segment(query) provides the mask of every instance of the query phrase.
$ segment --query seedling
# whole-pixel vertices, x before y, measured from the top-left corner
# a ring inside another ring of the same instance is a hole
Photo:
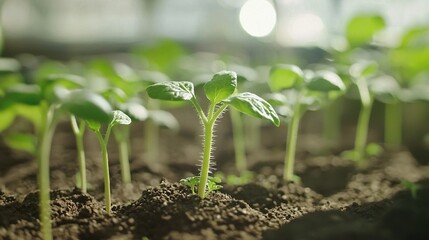
[[[270,86],[273,92],[281,92],[281,94],[276,94],[272,95],[272,103],[279,106],[279,112],[289,119],[287,136],[285,160],[283,175],[284,181],[299,181],[299,179],[294,173],[294,167],[296,147],[300,120],[305,111],[317,109],[319,98],[322,94],[327,94],[331,92],[345,91],[345,86],[341,79],[335,73],[327,71],[322,71],[314,73],[309,71],[304,73],[300,68],[294,65],[279,65],[272,68],[269,81]]]
[[[415,183],[412,182],[408,180],[403,180],[402,179],[401,184],[405,189],[409,190],[411,195],[413,199],[417,199],[417,191],[422,188],[422,185]]]
[[[99,141],[102,153],[102,158],[104,178],[105,202],[107,214],[111,213],[110,175],[109,171],[107,145],[113,125],[114,126],[118,124],[124,125],[128,125],[131,123],[131,119],[124,113],[118,110],[112,111],[110,104],[101,96],[87,90],[74,90],[67,94],[65,98],[62,101],[62,107],[77,117],[87,121],[87,124],[90,129],[95,132]],[[102,124],[107,122],[108,124],[107,129],[103,137],[100,130]]]
[[[102,152],[103,164],[104,179],[105,195],[105,200],[106,210],[109,215],[111,212],[111,207],[110,184],[110,180],[109,171],[108,158],[107,145],[112,127],[118,124],[124,125],[128,125],[131,123],[131,119],[125,114],[119,110],[115,110],[113,113],[113,117],[110,123],[109,122],[104,138],[100,131],[101,126],[99,122],[89,121],[88,124],[89,128],[96,133],[98,139],[101,147]]]
[[[190,188],[193,195],[197,192],[195,192],[197,186],[200,184],[200,176],[193,176],[183,179],[182,178],[179,182],[184,185]],[[221,183],[221,179],[218,177],[213,177],[209,176],[207,182],[207,189],[206,194],[207,196],[210,192],[221,189],[223,187],[222,186],[218,184]]]
[[[366,163],[364,160],[366,156],[366,150],[367,138],[369,123],[374,97],[370,92],[367,81],[374,76],[378,69],[377,63],[372,62],[368,62],[366,63],[357,63],[353,65],[350,70],[350,74],[352,75],[355,86],[356,85],[361,103],[361,109],[359,115],[356,131],[354,150],[350,152],[346,152],[345,156],[349,158],[357,163],[358,167],[364,167]]]
[[[170,101],[188,101],[193,104],[204,128],[203,158],[200,173],[200,180],[198,188],[198,194],[200,198],[204,198],[207,194],[208,176],[210,171],[213,140],[213,132],[216,121],[222,114],[229,105],[244,113],[256,117],[268,120],[277,126],[281,123],[276,112],[268,102],[254,94],[247,92],[236,94],[232,94],[235,92],[237,84],[237,76],[235,72],[227,71],[222,71],[215,74],[211,80],[204,84],[204,91],[206,96],[210,102],[207,113],[204,112],[198,102],[194,92],[194,85],[190,82],[171,82],[159,83],[152,85],[147,88],[148,95],[152,98]]]
[[[371,94],[373,94],[377,100],[383,103],[385,107],[384,118],[384,142],[386,146],[390,149],[397,149],[401,146],[402,140],[402,109],[401,98],[402,90],[397,80],[391,76],[385,75],[381,75],[374,78],[370,81],[368,86],[370,90]]]
[[[49,174],[49,162],[52,139],[59,116],[58,112],[59,104],[59,100],[61,96],[60,89],[70,88],[82,86],[81,79],[71,75],[51,75],[48,77],[40,80],[37,85],[23,84],[16,85],[11,87],[6,90],[1,102],[6,105],[15,106],[14,104],[31,106],[38,110],[34,116],[27,115],[28,118],[33,118],[37,134],[37,148],[36,155],[38,167],[39,202],[41,229],[43,239],[52,239],[52,235],[50,215]]]

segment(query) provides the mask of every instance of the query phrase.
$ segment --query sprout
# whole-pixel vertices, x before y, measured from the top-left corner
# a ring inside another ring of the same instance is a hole
[[[326,71],[313,72],[309,71],[303,71],[298,67],[294,65],[279,65],[272,68],[270,75],[269,83],[272,91],[278,93],[271,95],[271,102],[278,107],[279,113],[286,117],[289,121],[286,146],[285,162],[283,174],[284,181],[299,181],[299,178],[293,173],[294,169],[296,146],[300,119],[305,111],[317,109],[321,100],[321,95],[333,92],[340,92],[345,90],[345,86],[341,79],[335,73]]]
[[[222,71],[215,74],[211,80],[204,85],[205,96],[209,99],[210,103],[207,113],[204,113],[194,94],[194,85],[190,82],[171,82],[159,83],[152,85],[147,88],[148,95],[152,98],[169,101],[190,101],[194,106],[204,128],[203,159],[199,177],[198,195],[202,198],[206,197],[211,190],[207,190],[209,173],[210,169],[211,154],[213,143],[213,132],[216,121],[226,109],[229,105],[242,112],[252,116],[268,120],[278,126],[280,121],[276,113],[270,104],[263,99],[254,94],[246,92],[237,94],[233,94],[237,86],[237,76],[235,72],[227,71]]]

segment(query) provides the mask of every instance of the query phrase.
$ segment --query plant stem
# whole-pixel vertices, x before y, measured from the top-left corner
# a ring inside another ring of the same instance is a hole
[[[361,110],[359,116],[356,132],[355,145],[355,160],[357,161],[358,165],[363,166],[363,161],[365,154],[365,149],[367,141],[367,137],[371,112],[373,100],[369,93],[366,81],[362,78],[360,78],[357,85],[359,90],[362,105]]]
[[[204,135],[203,158],[200,175],[200,180],[198,188],[198,196],[203,199],[205,196],[207,182],[210,169],[210,164],[212,147],[213,143],[213,132],[214,126],[216,121],[228,105],[224,104],[216,110],[216,104],[210,104],[207,118],[202,112],[197,111],[203,123],[204,127]],[[194,106],[199,106],[197,102],[193,101]]]
[[[286,148],[285,161],[284,166],[283,179],[286,181],[295,181],[294,168],[295,155],[296,151],[296,147],[298,135],[299,124],[301,115],[300,112],[300,105],[298,100],[295,105],[292,118],[288,126],[288,131],[287,135]]]
[[[159,163],[158,159],[159,147],[158,149],[159,141],[159,128],[157,124],[150,118],[145,121],[144,130],[144,147],[146,159],[147,162],[154,167]],[[159,109],[159,105],[156,101],[150,100],[148,100],[148,109],[151,110],[155,110]]]
[[[256,152],[260,150],[261,146],[261,141],[260,143],[261,137],[261,123],[260,119],[259,119],[251,117],[246,119],[244,123],[246,131],[246,140],[245,145],[246,143],[246,149],[249,151]]]
[[[231,110],[230,113],[231,120],[233,133],[233,140],[234,146],[235,160],[236,168],[238,171],[240,175],[247,170],[247,162],[245,150],[245,142],[243,132],[243,124],[242,117],[239,112],[235,110]]]
[[[386,146],[390,149],[397,149],[401,146],[402,142],[402,107],[401,105],[398,101],[397,103],[389,104],[385,104],[385,122],[384,137]]]
[[[114,131],[114,135],[119,145],[119,157],[121,170],[122,182],[126,184],[131,182],[131,174],[129,160],[129,133],[130,129],[128,125],[124,125],[122,126],[118,126]]]
[[[98,139],[101,147],[102,153],[103,168],[104,178],[104,182],[105,200],[105,204],[107,213],[110,215],[111,211],[111,201],[110,184],[109,165],[108,161],[107,142],[105,139],[108,139],[108,134],[106,131],[106,136],[104,140],[99,130],[97,130],[96,133]],[[109,128],[111,127],[109,124]],[[110,132],[109,129],[108,132]]]
[[[324,140],[328,143],[328,148],[331,148],[335,143],[339,143],[341,134],[340,135],[341,119],[341,102],[337,100],[332,101],[325,109],[324,107],[323,116],[323,136]]]
[[[200,198],[204,198],[205,196],[206,183],[207,183],[210,165],[211,154],[213,135],[213,129],[214,123],[206,123],[204,127],[204,143],[203,158],[200,175],[200,180],[198,188],[198,195]]]
[[[76,145],[78,156],[79,167],[80,179],[80,187],[82,192],[85,193],[87,192],[87,188],[86,169],[86,161],[84,149],[83,138],[86,127],[86,123],[85,121],[81,121],[79,126],[78,126],[76,118],[72,115],[71,117],[71,121],[72,127],[75,137]]]
[[[50,154],[52,139],[54,134],[55,126],[54,112],[55,110],[53,106],[50,106],[45,112],[47,113],[43,116],[44,120],[44,123],[41,128],[39,139],[38,156],[37,155],[38,163],[38,173],[39,195],[39,205],[41,226],[42,238],[45,240],[52,240],[52,231],[50,213],[50,181],[49,164]],[[42,107],[47,108],[44,104]]]

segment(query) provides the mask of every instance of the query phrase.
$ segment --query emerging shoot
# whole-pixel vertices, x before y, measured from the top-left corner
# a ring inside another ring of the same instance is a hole
[[[173,101],[188,101],[193,104],[200,119],[204,129],[203,158],[200,173],[197,193],[200,198],[205,198],[210,191],[209,178],[210,168],[211,164],[213,140],[213,132],[216,121],[229,106],[231,106],[242,112],[252,116],[268,120],[277,126],[281,123],[276,112],[268,102],[254,94],[247,92],[237,94],[233,94],[237,86],[237,76],[235,72],[229,71],[222,71],[215,74],[211,80],[204,84],[204,91],[206,96],[210,102],[207,112],[205,113],[198,102],[194,92],[194,85],[190,82],[165,82],[152,85],[147,88],[147,92],[149,97],[162,100]]]

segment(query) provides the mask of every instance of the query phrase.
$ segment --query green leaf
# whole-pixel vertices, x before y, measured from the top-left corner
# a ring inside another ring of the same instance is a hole
[[[307,84],[307,87],[309,90],[321,92],[340,91],[344,91],[346,88],[343,82],[340,77],[336,74],[330,71],[319,71],[315,73],[315,74],[309,81]]]
[[[399,99],[400,86],[398,82],[392,77],[387,75],[382,75],[370,80],[368,87],[378,100],[384,103],[394,103],[398,101]]]
[[[87,90],[82,90],[73,90],[68,93],[62,101],[63,105],[62,106],[65,110],[79,118],[86,120],[90,120],[103,123],[104,122],[109,122],[112,118],[112,109],[109,103],[101,96],[95,93],[91,92]]]
[[[9,134],[5,136],[4,137],[5,143],[11,148],[27,152],[31,154],[35,154],[36,152],[36,137],[32,134],[16,133],[12,133],[14,134]]]
[[[10,101],[16,103],[20,103],[28,105],[38,105],[42,99],[40,87],[36,85],[22,84],[18,84],[8,89],[5,93],[5,97],[4,97],[6,101]]]
[[[149,117],[156,125],[167,128],[173,130],[177,131],[179,128],[179,124],[177,120],[174,116],[174,115],[169,112],[162,110],[151,110],[149,113]]]
[[[12,124],[14,120],[16,115],[15,116],[15,111],[11,108],[7,108],[7,109],[0,111],[0,120],[1,118],[0,125],[0,132],[2,132],[6,129]]]
[[[136,102],[128,102],[124,104],[121,104],[119,109],[129,116],[132,120],[143,121],[148,118],[149,113],[148,112],[146,108],[140,103]]]
[[[127,125],[131,124],[131,118],[121,111],[119,110],[114,110],[113,112],[113,116],[112,123],[116,124]]]
[[[204,90],[207,97],[211,102],[215,104],[219,103],[227,98],[232,94],[233,94],[237,87],[237,73],[230,71],[222,71],[215,74],[210,81],[204,84]]]
[[[87,120],[88,128],[95,132],[98,132],[101,127],[101,123],[97,121],[89,120]]]
[[[378,64],[375,62],[367,61],[369,62],[359,62],[352,65],[350,69],[350,73],[353,77],[358,78],[368,78],[375,75],[377,73],[378,69]]]
[[[86,81],[85,79],[79,76],[70,74],[52,74],[41,80],[39,84],[41,88],[43,98],[50,102],[54,102],[60,100],[64,96],[61,91],[56,91],[60,88],[67,89],[71,89],[80,88],[84,86]]]
[[[35,127],[36,129],[40,129],[43,123],[43,119],[44,119],[43,115],[46,114],[41,106],[42,105],[34,105],[18,104],[14,104],[13,107],[15,111],[16,115],[24,118],[31,122]]]
[[[358,15],[353,18],[347,23],[346,32],[346,37],[348,41],[351,46],[358,46],[370,42],[376,33],[385,28],[385,21],[381,16],[377,15]]]
[[[304,74],[302,70],[297,66],[293,65],[279,65],[274,67],[273,67],[270,72],[269,83],[271,90],[275,92],[282,91],[282,90],[296,87],[302,82],[304,78]]]
[[[230,97],[224,101],[239,111],[252,116],[268,120],[275,124],[277,126],[279,126],[280,122],[279,118],[273,107],[266,101],[260,97],[252,93],[246,92],[237,94]]]
[[[184,101],[191,100],[194,96],[194,87],[192,83],[184,81],[182,82],[171,82],[159,83],[149,86],[146,90],[150,98],[171,101]]]

